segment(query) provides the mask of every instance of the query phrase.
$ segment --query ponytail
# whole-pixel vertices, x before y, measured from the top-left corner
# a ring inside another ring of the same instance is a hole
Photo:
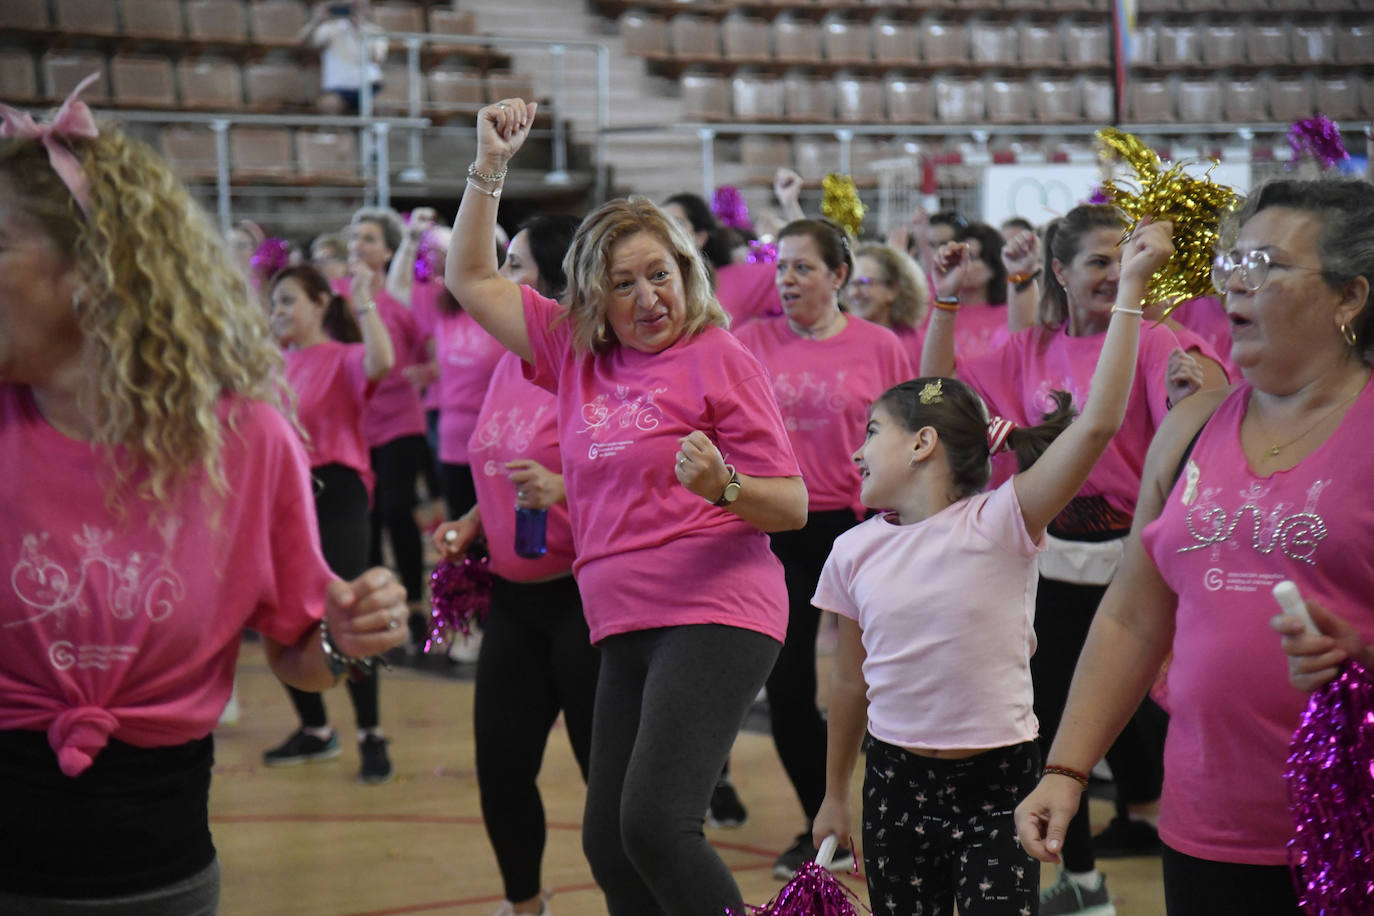
[[[1013,429],[1006,438],[1006,447],[1015,454],[1019,471],[1025,471],[1042,455],[1049,446],[1072,422],[1077,415],[1070,393],[1055,389],[1050,394],[1055,403],[1055,408],[1042,416],[1042,421],[1038,426]]]
[[[331,339],[344,343],[357,343],[362,342],[361,328],[347,300],[341,295],[333,294],[322,316],[322,328]]]

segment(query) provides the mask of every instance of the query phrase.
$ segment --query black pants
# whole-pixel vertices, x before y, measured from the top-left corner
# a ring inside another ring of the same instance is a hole
[[[1073,673],[1097,608],[1107,587],[1075,584],[1041,577],[1038,584],[1035,625],[1038,646],[1031,660],[1034,695],[1033,709],[1039,722],[1041,754],[1047,756],[1065,710]],[[1168,716],[1148,696],[1106,753],[1122,803],[1145,803],[1160,798],[1163,775],[1163,746]],[[1088,803],[1084,802],[1068,825],[1062,854],[1064,865],[1071,872],[1089,872],[1095,868]]]
[[[774,745],[806,815],[808,831],[824,799],[827,728],[817,706],[816,640],[821,612],[811,603],[822,570],[836,537],[857,523],[854,514],[848,510],[811,512],[803,529],[771,534],[771,548],[783,564],[789,603],[789,618],[785,643],[766,683]]]
[[[371,463],[376,479],[371,529],[370,566],[382,565],[381,541],[384,531],[389,540],[400,580],[411,602],[423,599],[423,557],[420,533],[414,517],[414,510],[417,504],[416,483],[428,458],[428,446],[422,434],[401,437],[371,449]]]
[[[1304,916],[1299,905],[1291,874],[1287,866],[1262,866],[1210,861],[1189,856],[1164,845],[1162,851],[1163,879],[1167,916],[1212,916],[1223,913],[1250,916]]]
[[[552,726],[562,710],[570,743],[585,781],[590,757],[593,706],[600,659],[600,651],[591,645],[579,593],[571,575],[548,583],[526,584],[495,578],[488,621],[478,657],[473,712],[478,786],[485,826],[502,875],[506,899],[520,902],[534,897],[541,891],[541,867],[546,835],[545,814],[536,780]]]
[[[591,764],[583,825],[583,848],[596,880],[606,896],[609,916],[715,916],[728,907],[743,913],[743,902],[734,878],[704,836],[703,824],[710,796],[743,718],[778,654],[777,641],[757,632],[721,625],[688,625],[616,634],[600,642],[602,657],[594,713]]]
[[[456,519],[468,511],[476,502],[475,488],[471,468],[467,464],[440,463],[441,486],[449,519]],[[507,506],[507,511],[514,512],[514,505]]]
[[[369,526],[368,521],[368,498],[365,486],[355,470],[335,463],[312,469],[315,486],[315,502],[323,556],[330,569],[342,579],[352,580],[368,569]],[[355,680],[352,675],[346,681],[359,729],[376,728],[379,723],[379,683],[375,667],[370,673]],[[304,727],[323,728],[329,723],[322,694],[303,691],[284,685]]]
[[[870,906],[874,914],[891,913],[953,916],[956,900],[960,916],[1010,916],[1037,911],[1040,867],[1015,841],[1013,808],[1034,788],[1040,772],[1040,754],[1034,741],[991,750],[967,759],[949,760],[926,758],[868,736],[863,799],[863,845]]]

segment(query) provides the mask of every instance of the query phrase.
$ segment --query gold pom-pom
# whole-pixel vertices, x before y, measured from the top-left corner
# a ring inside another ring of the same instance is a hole
[[[840,225],[851,238],[858,238],[867,209],[860,199],[851,176],[829,173],[823,180],[823,198],[820,210],[824,216]]]
[[[1146,215],[1157,221],[1170,220],[1173,224],[1172,242],[1176,252],[1151,278],[1147,291],[1148,302],[1164,304],[1164,317],[1183,301],[1212,294],[1211,267],[1223,218],[1239,206],[1240,200],[1234,189],[1210,180],[1210,171],[1201,179],[1188,175],[1179,163],[1164,169],[1159,156],[1137,137],[1113,128],[1104,128],[1095,135],[1105,151],[1122,159],[1134,171],[1136,186],[1109,180],[1103,182],[1103,189],[1112,203],[1125,213],[1130,223],[1129,235]]]

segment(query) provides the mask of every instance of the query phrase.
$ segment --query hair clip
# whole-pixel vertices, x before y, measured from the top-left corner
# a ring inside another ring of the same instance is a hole
[[[919,399],[922,405],[929,406],[929,405],[941,403],[943,399],[942,386],[942,379],[938,379],[933,382],[927,383],[921,390],[919,394]]]

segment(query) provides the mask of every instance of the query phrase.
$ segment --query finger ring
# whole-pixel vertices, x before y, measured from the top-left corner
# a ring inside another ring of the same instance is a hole
[[[494,107],[500,110],[508,109],[508,105],[505,103],[499,103]]]
[[[686,457],[679,457],[677,461],[677,465],[685,465],[686,461]]]
[[[394,616],[389,619],[388,625],[388,629],[393,630],[397,629],[400,625],[400,621]]]

